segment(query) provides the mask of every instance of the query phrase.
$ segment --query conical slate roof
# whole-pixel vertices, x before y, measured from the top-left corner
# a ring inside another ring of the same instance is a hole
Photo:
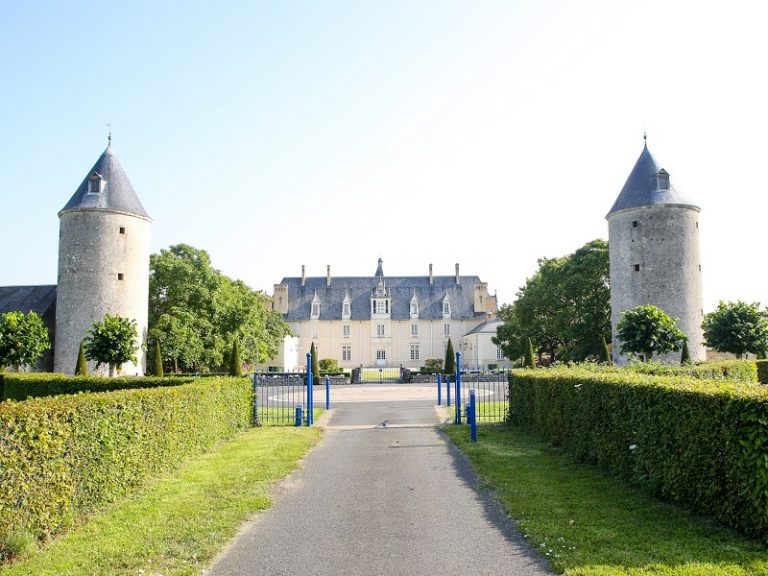
[[[74,194],[58,215],[68,210],[83,209],[108,210],[133,214],[145,218],[149,218],[118,160],[110,144],[89,172]],[[92,193],[88,182],[99,177],[102,181],[100,193]]]
[[[663,205],[690,206],[699,210],[699,206],[677,191],[671,184],[666,188],[659,188],[657,174],[662,170],[645,144],[642,152],[608,215],[623,210],[642,206]]]

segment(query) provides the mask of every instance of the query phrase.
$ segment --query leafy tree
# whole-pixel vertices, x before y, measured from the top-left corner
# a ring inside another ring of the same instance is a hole
[[[47,330],[40,316],[31,310],[27,315],[21,312],[8,312],[0,315],[0,366],[11,366],[17,373],[23,366],[34,364],[46,350],[50,348],[50,343]]]
[[[527,337],[527,342],[526,351],[524,359],[524,367],[529,368],[535,368],[536,366],[534,355],[533,345],[531,339]]]
[[[320,376],[319,363],[314,342],[312,342],[310,347],[311,361],[311,365],[313,377],[313,385],[318,386],[320,383]]]
[[[110,377],[120,373],[122,364],[129,361],[133,362],[137,361],[136,353],[138,349],[136,341],[138,335],[137,330],[137,324],[135,320],[107,314],[101,322],[95,322],[85,339],[85,354],[87,359],[96,361],[96,369],[103,364],[108,364]]]
[[[683,344],[682,348],[681,357],[681,365],[688,365],[692,364],[692,360],[688,346],[687,339]]]
[[[262,363],[277,355],[280,341],[289,331],[280,314],[271,310],[269,298],[263,293],[253,290],[241,281],[231,279],[212,268],[209,255],[204,251],[185,244],[178,244],[150,256],[149,338],[160,343],[165,361],[173,364],[175,371],[186,370],[216,369],[225,365],[225,360],[231,360],[231,338],[238,338],[242,361],[249,364]]]
[[[157,341],[155,341],[153,347],[153,356],[151,365],[152,367],[152,375],[156,377],[163,377],[164,375],[163,360],[161,352],[160,343]]]
[[[610,296],[608,243],[599,239],[587,243],[572,254],[559,258],[543,258],[538,261],[539,267],[535,274],[521,287],[513,304],[502,306],[498,316],[504,320],[493,341],[502,348],[507,358],[513,359],[525,356],[527,343],[526,338],[530,337],[540,359],[546,353],[553,362],[561,354],[575,360],[582,360],[599,350],[602,339],[610,336]]]
[[[641,305],[633,309],[623,312],[617,327],[617,336],[621,343],[620,349],[622,353],[639,354],[643,356],[644,361],[650,360],[654,353],[660,354],[672,351],[679,351],[686,339],[685,335],[676,326],[677,319],[672,319],[664,311],[653,305]]]
[[[424,363],[424,367],[427,371],[436,372],[442,372],[443,366],[443,360],[438,358],[427,358]]]
[[[608,345],[605,338],[601,336],[601,343],[599,357],[599,362],[602,364],[612,364],[611,354],[609,350]]]
[[[444,363],[443,373],[450,375],[455,374],[456,371],[455,354],[452,341],[449,337],[447,344]]]
[[[339,372],[340,368],[337,360],[330,358],[327,358],[319,360],[319,368],[323,373],[332,372]]]
[[[706,345],[711,347],[718,351],[733,353],[739,358],[748,353],[764,353],[768,348],[768,320],[764,312],[760,311],[760,303],[749,304],[742,301],[724,303],[720,301],[715,311],[706,315],[702,326]]]
[[[87,368],[87,364],[85,354],[84,343],[81,341],[78,354],[78,358],[74,374],[78,376],[87,376],[88,373]]]
[[[232,343],[232,349],[230,357],[230,368],[229,375],[237,377],[242,377],[242,365],[240,356],[238,340],[235,338]]]

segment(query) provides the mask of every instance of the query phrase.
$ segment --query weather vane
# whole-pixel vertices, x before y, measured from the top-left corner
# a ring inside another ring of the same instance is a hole
[[[112,139],[111,128],[111,123],[107,123],[106,125],[108,128],[108,145],[111,146]]]

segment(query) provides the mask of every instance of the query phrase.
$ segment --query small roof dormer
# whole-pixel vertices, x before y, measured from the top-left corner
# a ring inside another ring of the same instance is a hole
[[[310,319],[319,319],[320,313],[320,300],[318,296],[316,291],[315,291],[311,304]]]
[[[419,301],[414,288],[412,297],[410,301],[410,319],[419,319]]]

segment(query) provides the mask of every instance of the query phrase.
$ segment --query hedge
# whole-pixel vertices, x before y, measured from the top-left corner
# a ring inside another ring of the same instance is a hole
[[[246,379],[220,379],[169,387],[38,398],[23,402],[5,401],[0,406],[0,557],[8,537],[25,533],[44,539],[66,527],[91,510],[112,501],[143,484],[147,479],[172,468],[187,456],[205,451],[220,441],[233,436],[250,425],[251,403],[251,385]]]
[[[82,392],[104,392],[124,389],[147,388],[166,386],[176,386],[193,381],[193,378],[179,379],[148,377],[115,378],[86,376],[73,376],[51,373],[4,373],[0,399],[24,400],[30,397],[42,397],[63,394],[76,394]]]
[[[699,379],[714,380],[730,380],[754,383],[758,381],[757,367],[754,360],[723,360],[721,361],[710,361],[697,364],[685,365],[673,365],[654,362],[632,364],[621,369],[628,370],[643,374],[662,376],[687,376]]]
[[[510,396],[509,421],[562,447],[581,461],[596,464],[623,481],[643,487],[655,495],[716,519],[721,523],[751,536],[768,538],[768,389],[759,385],[722,381],[695,380],[681,377],[649,377],[637,374],[560,368],[545,370],[514,370],[509,374]]]

